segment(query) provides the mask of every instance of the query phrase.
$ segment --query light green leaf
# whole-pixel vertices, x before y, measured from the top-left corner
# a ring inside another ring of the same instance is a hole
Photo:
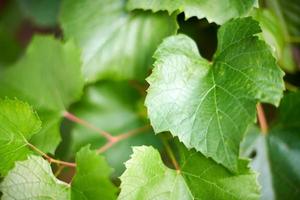
[[[277,58],[279,64],[285,71],[290,72],[294,72],[296,69],[296,64],[293,57],[292,47],[289,41],[288,35],[287,35],[285,26],[281,22],[279,18],[272,12],[270,10],[262,9],[257,9],[253,10],[252,15],[256,20],[260,22],[260,25],[262,29],[262,35],[263,37],[269,45],[273,47],[275,57]]]
[[[127,6],[129,10],[139,9],[150,10],[156,12],[162,10],[167,10],[170,14],[177,10],[184,11],[186,18],[189,18],[195,16],[200,19],[205,18],[210,22],[215,22],[221,24],[229,20],[229,19],[238,17],[246,15],[255,4],[256,0],[246,0],[242,1],[238,0],[129,0]]]
[[[194,151],[187,151],[184,147],[180,149],[180,157],[181,161],[180,166],[181,170],[177,171],[167,168],[163,163],[158,152],[153,147],[140,146],[142,147],[134,147],[132,158],[126,162],[126,170],[121,177],[121,192],[119,198],[120,200],[127,199],[133,200],[144,199],[154,199],[169,200],[200,199],[206,200],[215,199],[223,200],[232,199],[258,199],[259,195],[258,187],[256,183],[256,175],[247,168],[247,162],[243,160],[239,161],[240,174],[234,176],[222,166],[217,164],[213,161]],[[243,188],[239,187],[243,184]]]
[[[188,148],[195,148],[206,156],[211,157],[217,162],[222,164],[232,171],[237,172],[238,166],[239,145],[247,126],[255,120],[255,106],[257,101],[278,105],[284,88],[282,77],[283,73],[276,64],[268,46],[254,35],[260,31],[258,23],[250,18],[242,18],[227,22],[220,29],[218,33],[218,46],[213,62],[209,62],[200,56],[195,42],[185,35],[179,35],[167,38],[159,47],[154,56],[156,60],[152,75],[147,80],[150,84],[146,101],[149,118],[156,133],[170,131],[173,136],[177,136]]]
[[[300,193],[299,187],[300,185],[300,174],[299,170],[300,162],[300,136],[299,132],[300,128],[299,119],[300,113],[298,109],[294,109],[300,106],[300,92],[296,93],[291,93],[284,97],[281,105],[280,106],[279,119],[271,129],[269,133],[265,136],[256,131],[256,140],[252,140],[251,151],[248,151],[248,156],[252,154],[256,155],[253,159],[252,164],[253,168],[260,173],[259,180],[262,187],[262,193],[261,200],[286,199],[294,200],[299,199]],[[248,137],[254,137],[252,136],[247,136]]]
[[[35,143],[38,147],[47,152],[54,152],[57,145],[60,140],[58,129],[58,121],[68,106],[79,98],[82,92],[83,84],[84,84],[80,69],[81,63],[79,59],[80,54],[77,48],[70,42],[63,44],[53,38],[49,37],[36,36],[31,43],[27,50],[26,54],[15,64],[1,71],[0,76],[0,97],[16,97],[22,100],[29,102],[38,112],[42,113],[43,118],[45,121],[44,129],[41,130],[37,137],[44,138],[41,142],[48,140],[48,135],[51,135],[53,143],[49,143],[45,146],[39,143]],[[55,130],[54,134],[47,131]]]
[[[67,38],[74,38],[78,45],[82,48],[83,70],[86,80],[90,82],[102,79],[130,79],[135,78],[143,80],[147,74],[147,72],[153,61],[151,57],[158,45],[164,37],[175,34],[177,29],[176,16],[168,16],[167,13],[135,12],[130,13],[125,10],[125,1],[121,0],[98,0],[92,1],[70,0],[64,0],[62,7],[61,21],[64,32]]]
[[[1,184],[0,189],[3,193],[2,200],[11,200],[28,199],[32,200],[53,199],[57,199],[65,200],[70,199],[70,190],[69,185],[58,180],[53,174],[50,166],[48,162],[42,158],[37,156],[29,156],[28,160],[22,161],[17,162],[15,168],[11,170],[4,180]]]
[[[100,82],[98,83],[87,87],[81,101],[74,105],[74,109],[72,111],[75,115],[112,134],[117,135],[145,126],[149,122],[143,119],[141,115],[138,107],[140,96],[137,91],[126,82]],[[128,160],[132,151],[131,146],[135,146],[144,144],[159,147],[159,139],[154,135],[153,131],[149,129],[140,134],[122,141],[116,144],[104,153],[105,156],[110,166],[114,168],[113,177],[119,177],[125,169],[124,164],[123,163]],[[101,147],[107,142],[105,138],[96,132],[79,125],[75,125],[72,131],[72,136],[70,140],[71,144],[71,155],[76,152],[82,147],[90,143],[93,149]]]
[[[109,200],[116,199],[116,193],[117,189],[116,188],[109,179],[109,177],[111,170],[102,156],[97,155],[95,151],[91,151],[88,146],[83,148],[77,153],[76,158],[77,167],[76,170],[76,174],[73,179],[72,184],[72,199],[75,200],[98,199],[102,199]]]
[[[5,175],[14,165],[15,161],[25,159],[30,152],[27,146],[28,140],[37,132],[38,132],[41,126],[41,122],[36,114],[28,104],[22,102],[17,100],[12,100],[7,99],[3,100],[0,100],[0,163],[0,175]]]

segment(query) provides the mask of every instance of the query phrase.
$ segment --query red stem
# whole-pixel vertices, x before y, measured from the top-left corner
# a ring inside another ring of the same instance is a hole
[[[263,107],[259,102],[257,105],[257,114],[260,127],[262,134],[265,135],[268,133],[268,125],[265,115]]]

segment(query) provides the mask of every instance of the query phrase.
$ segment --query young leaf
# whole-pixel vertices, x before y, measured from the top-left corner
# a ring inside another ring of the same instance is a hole
[[[242,1],[238,0],[225,0],[227,1],[221,0],[150,0],[152,1],[146,0],[129,0],[127,6],[129,10],[140,9],[151,10],[155,12],[162,10],[167,10],[170,14],[177,10],[184,11],[186,18],[189,18],[195,16],[200,19],[205,18],[210,22],[215,22],[221,24],[227,21],[232,18],[236,18],[237,17],[246,15],[254,5],[256,1],[254,0],[246,0]]]
[[[70,38],[74,38],[77,43],[82,49],[83,53],[82,57],[84,62],[83,69],[86,78],[89,82],[101,79],[130,79],[135,78],[140,79],[144,79],[150,66],[152,65],[152,56],[159,43],[167,36],[175,34],[177,29],[176,16],[168,16],[167,13],[136,12],[130,13],[125,10],[124,0],[98,0],[92,1],[70,0],[63,1],[61,20],[65,35]]]
[[[72,199],[76,200],[95,199],[100,199],[111,200],[116,199],[116,193],[117,189],[114,186],[109,179],[109,177],[111,170],[105,161],[104,158],[97,155],[95,151],[91,151],[88,146],[83,148],[77,153],[76,158],[77,167],[76,170],[76,174],[72,182]]]
[[[299,189],[300,183],[300,174],[299,170],[300,160],[300,136],[299,131],[300,127],[299,120],[300,113],[298,109],[294,109],[300,106],[300,93],[291,93],[284,97],[280,108],[279,119],[274,127],[272,127],[270,131],[266,136],[256,133],[256,140],[253,140],[251,151],[248,153],[255,152],[257,153],[252,162],[252,167],[260,173],[259,181],[262,186],[262,200],[283,199],[289,199],[293,200],[299,199],[300,193]],[[247,134],[247,140],[249,137]]]
[[[88,146],[79,151],[76,157],[77,167],[76,174],[72,182],[71,187],[67,184],[60,181],[53,175],[50,164],[42,158],[37,156],[31,156],[26,160],[17,162],[14,169],[12,169],[4,179],[3,183],[1,184],[0,189],[2,191],[3,195],[2,199],[59,199],[66,200],[73,199],[80,200],[100,198],[107,199],[107,200],[116,198],[116,189],[110,181],[109,176],[110,170],[103,157],[99,157],[94,151],[90,151]]]
[[[177,136],[189,148],[194,148],[217,162],[222,164],[232,171],[237,172],[238,164],[239,144],[248,125],[255,120],[255,106],[257,101],[265,102],[278,105],[284,88],[282,77],[283,73],[277,65],[267,45],[254,36],[260,29],[257,22],[248,17],[230,21],[223,25],[218,32],[218,47],[212,63],[206,60],[199,55],[195,42],[185,35],[178,35],[167,38],[159,47],[154,56],[156,58],[155,67],[152,74],[147,80],[150,84],[145,102],[148,109],[148,114],[154,129],[156,133],[170,130],[173,136]]]
[[[58,199],[65,200],[70,199],[70,189],[68,185],[58,180],[53,174],[50,166],[47,161],[40,157],[36,156],[29,156],[28,160],[22,161],[17,162],[15,168],[11,170],[4,180],[1,184],[0,189],[3,193],[2,200],[17,199]]]
[[[85,120],[98,127],[114,135],[124,134],[125,133],[144,126],[149,121],[145,121],[141,116],[137,106],[140,96],[137,91],[126,82],[115,83],[113,82],[100,82],[98,83],[87,87],[81,101],[74,105],[73,113],[80,118]],[[151,129],[145,131],[145,133],[131,137],[116,144],[104,153],[105,156],[110,166],[114,168],[113,177],[119,177],[125,169],[123,162],[129,159],[132,150],[131,146],[142,145],[153,145],[158,148],[160,142]],[[98,148],[104,145],[108,141],[102,136],[96,132],[80,125],[75,125],[72,131],[71,146],[72,152],[76,152],[83,146],[90,144],[92,149]]]
[[[240,174],[234,176],[222,166],[217,164],[210,159],[205,157],[199,153],[194,151],[189,151],[181,147],[181,157],[180,172],[167,168],[163,163],[158,152],[153,147],[140,146],[142,147],[134,147],[132,158],[126,162],[126,170],[121,177],[121,191],[119,199],[128,199],[132,200],[145,199],[181,199],[201,199],[205,200],[212,199],[259,199],[259,193],[256,183],[256,175],[247,168],[247,162],[243,160],[239,161]],[[243,184],[243,188],[239,187]]]
[[[17,100],[12,100],[6,99],[4,100],[0,100],[0,163],[0,175],[5,175],[14,165],[15,161],[25,159],[30,152],[27,146],[28,141],[41,127],[41,122],[37,115],[28,104]]]
[[[37,36],[33,40],[27,50],[26,54],[15,64],[0,72],[0,97],[16,97],[30,103],[37,111],[42,113],[43,128],[42,132],[37,134],[39,138],[44,138],[36,141],[43,141],[48,140],[49,136],[52,138],[50,143],[45,146],[37,142],[37,146],[46,152],[54,152],[55,149],[60,140],[58,123],[63,113],[69,105],[78,99],[82,93],[83,83],[83,79],[81,73],[81,63],[79,58],[80,54],[77,48],[70,42],[64,44],[50,37]],[[50,133],[53,129],[55,131]]]

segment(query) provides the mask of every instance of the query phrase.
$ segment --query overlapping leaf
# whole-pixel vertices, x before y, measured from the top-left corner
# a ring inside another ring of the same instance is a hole
[[[116,193],[117,189],[115,187],[108,178],[111,172],[111,170],[104,159],[104,158],[97,155],[95,151],[91,151],[88,147],[84,147],[77,153],[76,160],[77,166],[76,170],[76,174],[72,182],[72,199],[75,200],[96,199],[100,199],[111,200],[116,199]]]
[[[299,146],[300,142],[300,126],[299,121],[300,113],[298,109],[294,109],[300,106],[300,92],[289,94],[284,98],[280,108],[279,118],[277,122],[266,136],[262,135],[257,131],[248,133],[244,143],[248,143],[248,151],[244,151],[244,155],[249,155],[255,152],[255,156],[252,162],[252,167],[260,173],[259,181],[262,186],[262,195],[261,199],[265,200],[280,199],[298,199],[300,195],[299,187],[300,185],[300,174],[298,168],[300,164],[300,150]]]
[[[255,4],[255,0],[246,0],[242,1],[238,0],[129,0],[127,7],[131,10],[138,9],[152,10],[155,12],[162,10],[167,10],[170,14],[177,10],[185,12],[186,18],[189,18],[195,16],[200,19],[205,18],[210,22],[215,22],[221,24],[229,20],[229,19],[238,17],[246,15],[249,11]]]
[[[167,13],[135,12],[130,13],[125,10],[124,0],[97,0],[93,1],[67,0],[63,2],[61,21],[66,37],[70,38],[74,38],[78,45],[82,48],[83,70],[87,81],[95,81],[101,79],[130,79],[134,78],[141,79],[145,78],[147,72],[153,61],[151,56],[164,37],[174,34],[177,29],[176,16],[168,16]]]
[[[121,82],[117,83],[111,82],[100,82],[100,83],[87,87],[84,95],[81,101],[74,105],[74,109],[71,111],[77,116],[114,135],[123,134],[138,128],[144,127],[149,122],[145,120],[141,116],[138,106],[140,96],[137,91],[126,82]],[[142,145],[141,144],[159,146],[158,138],[154,134],[150,127],[149,130],[145,130],[144,133],[127,139],[116,144],[106,152],[104,154],[110,165],[115,169],[113,175],[115,177],[119,177],[125,168],[123,163],[128,160],[130,155],[132,152],[131,146]],[[86,129],[86,128],[79,125],[75,125],[72,131],[71,146],[72,150],[71,153],[78,151],[83,146],[90,143],[92,148],[98,148],[102,146],[107,142],[105,138],[95,131]]]
[[[212,63],[200,56],[196,44],[188,37],[184,35],[173,36],[166,39],[159,47],[154,56],[156,60],[152,75],[147,79],[150,84],[146,101],[149,116],[155,132],[170,131],[173,136],[177,136],[189,148],[193,148],[212,158],[217,162],[222,164],[232,171],[237,172],[238,164],[239,144],[248,125],[255,120],[255,103],[260,101],[278,105],[284,88],[282,79],[283,73],[276,64],[268,46],[254,35],[260,31],[258,23],[250,18],[243,18],[229,21],[221,27],[218,33],[218,47]]]
[[[256,182],[256,175],[247,168],[248,162],[243,160],[239,161],[240,174],[234,175],[229,172],[224,167],[205,157],[199,153],[194,151],[188,151],[183,146],[180,150],[180,172],[167,168],[163,163],[157,150],[151,147],[142,146],[140,147],[134,147],[132,158],[126,162],[126,170],[121,177],[121,192],[119,198],[120,200],[157,199],[171,200],[200,199],[220,199],[259,199],[259,191]]]
[[[300,13],[299,15],[300,6],[299,2],[296,0],[280,0],[272,1],[274,0],[269,0],[267,1],[266,2],[267,6],[271,8],[276,14],[280,19],[281,23],[284,23],[285,28],[289,33],[292,36],[298,37],[300,34]]]
[[[80,51],[70,42],[64,44],[50,37],[43,37],[39,36],[34,38],[27,50],[26,54],[15,64],[1,71],[0,76],[0,96],[3,97],[7,96],[12,98],[16,97],[22,100],[29,102],[41,114],[41,118],[43,122],[43,128],[41,132],[37,134],[36,145],[46,152],[54,152],[55,149],[60,140],[59,131],[59,122],[63,113],[70,104],[78,99],[82,93],[83,83],[83,79],[81,73]],[[46,139],[48,144],[44,145]]]
[[[27,160],[17,162],[15,168],[10,171],[1,184],[0,189],[3,194],[2,199],[59,199],[64,200],[73,199],[80,200],[104,198],[105,199],[115,199],[116,188],[113,185],[109,180],[109,176],[110,170],[103,158],[98,156],[95,151],[90,151],[88,147],[86,147],[79,151],[76,157],[77,167],[77,171],[71,186],[58,180],[53,174],[49,163],[41,157],[35,156],[29,156]]]
[[[279,64],[285,71],[290,72],[294,72],[296,69],[296,65],[293,57],[292,46],[289,41],[289,37],[286,29],[284,25],[278,17],[272,12],[270,10],[256,9],[257,10],[253,10],[252,15],[256,20],[260,22],[260,25],[262,29],[262,35],[263,37],[269,45],[273,47],[274,51],[274,54],[277,59]]]
[[[47,161],[40,157],[36,156],[29,156],[28,160],[22,161],[17,162],[15,168],[11,170],[4,180],[1,184],[0,189],[3,193],[2,200],[19,199],[60,199],[65,200],[70,199],[70,189],[68,185],[60,181],[54,176],[52,172],[51,167]]]
[[[0,175],[5,175],[14,165],[14,161],[26,159],[30,152],[27,146],[28,141],[41,127],[41,122],[37,115],[28,104],[22,102],[17,100],[12,100],[7,99],[3,100],[0,100],[0,158]]]

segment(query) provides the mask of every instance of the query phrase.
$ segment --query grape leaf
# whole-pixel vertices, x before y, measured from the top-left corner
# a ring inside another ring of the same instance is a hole
[[[34,140],[42,142],[46,140],[49,142],[48,138],[50,134],[52,143],[48,143],[46,147],[41,143],[36,143],[37,146],[46,152],[54,152],[55,149],[60,140],[58,121],[68,106],[80,97],[84,83],[81,73],[81,63],[79,59],[80,54],[78,50],[71,41],[64,44],[50,37],[36,36],[30,44],[24,57],[15,64],[1,71],[0,76],[0,96],[4,97],[6,96],[14,98],[15,97],[28,102],[40,113],[42,113],[43,127],[45,128],[38,134],[39,139],[44,138],[43,140]],[[56,131],[49,133],[49,132],[54,130]]]
[[[17,0],[17,2],[24,16],[28,19],[29,19],[37,25],[46,27],[49,26],[53,26],[57,25],[59,8],[61,0]]]
[[[126,162],[126,170],[121,177],[121,191],[119,199],[128,199],[132,200],[137,199],[187,199],[237,199],[259,199],[259,193],[256,183],[256,175],[247,168],[248,161],[243,160],[239,161],[240,174],[236,175],[231,174],[226,168],[205,157],[198,152],[193,151],[189,151],[182,147],[180,155],[181,155],[180,172],[167,168],[163,163],[158,152],[153,147],[140,146],[142,147],[134,147],[132,158]],[[243,185],[243,190],[238,186]]]
[[[103,199],[107,200],[116,199],[116,193],[117,189],[115,187],[108,178],[111,171],[109,167],[106,162],[102,156],[97,155],[95,151],[91,151],[88,146],[83,148],[77,153],[76,158],[77,167],[76,170],[76,174],[73,179],[72,184],[72,199],[76,200],[97,199]]]
[[[230,21],[223,25],[218,32],[218,47],[212,63],[206,60],[199,55],[196,44],[188,37],[184,35],[173,36],[166,39],[159,47],[154,56],[156,60],[152,74],[147,80],[150,84],[145,103],[148,109],[148,115],[155,132],[170,131],[173,136],[177,136],[189,148],[194,148],[217,162],[222,164],[233,172],[237,172],[239,144],[248,125],[255,120],[255,105],[257,101],[261,101],[278,105],[284,88],[282,77],[283,73],[276,64],[268,46],[253,35],[260,32],[258,23],[250,18],[242,18]]]
[[[16,37],[16,32],[22,21],[22,16],[21,9],[18,7],[17,2],[13,1],[7,1],[4,6],[5,9],[1,9],[0,20],[0,67],[5,67],[16,60],[20,55],[22,53],[23,49]]]
[[[48,162],[42,158],[37,156],[29,156],[28,160],[17,162],[15,168],[11,170],[4,180],[1,184],[0,189],[3,193],[2,200],[18,199],[60,199],[65,200],[70,199],[70,194],[69,185],[58,180],[53,174],[50,166]]]
[[[101,82],[87,87],[83,96],[80,102],[76,103],[71,111],[77,116],[114,135],[122,134],[135,129],[145,126],[145,124],[150,123],[142,118],[138,107],[140,96],[137,91],[126,82]],[[146,144],[147,145],[154,145],[155,147],[159,147],[159,139],[154,135],[152,129],[147,130],[142,134],[131,137],[116,144],[105,152],[104,154],[110,166],[114,168],[113,177],[119,177],[125,169],[123,163],[128,160],[132,151],[131,146]],[[71,155],[82,147],[88,144],[91,144],[91,148],[98,148],[102,146],[107,142],[105,138],[98,133],[76,124],[72,130],[71,145]]]
[[[14,162],[18,160],[22,160],[27,158],[27,155],[31,153],[27,147],[28,140],[37,132],[38,132],[41,126],[41,122],[37,115],[28,104],[22,102],[17,100],[4,99],[6,100],[0,100],[0,158],[0,175],[4,175],[14,166]]]
[[[299,187],[300,185],[300,174],[298,169],[300,164],[300,150],[299,146],[300,142],[300,136],[299,132],[300,128],[299,120],[300,114],[299,110],[294,108],[300,107],[300,93],[291,93],[285,96],[279,108],[279,119],[274,123],[269,132],[266,136],[262,135],[259,131],[248,133],[244,143],[250,143],[248,150],[243,154],[248,156],[254,152],[256,156],[252,159],[252,167],[260,173],[259,181],[262,186],[262,195],[261,199],[265,200],[280,199],[299,199],[300,193]]]
[[[158,45],[164,37],[175,34],[177,29],[176,16],[169,16],[163,12],[155,14],[148,12],[136,12],[130,13],[125,10],[125,2],[122,0],[99,0],[93,1],[67,0],[63,2],[61,20],[62,25],[65,35],[69,38],[74,38],[77,43],[82,49],[83,69],[86,80],[90,82],[102,79],[130,79],[135,78],[144,80],[149,68],[152,64],[153,59],[151,57]]]
[[[262,29],[262,35],[265,40],[268,44],[274,48],[274,54],[277,59],[279,64],[285,71],[290,72],[290,73],[295,71],[296,69],[296,64],[293,57],[292,47],[290,43],[288,41],[289,39],[284,25],[282,24],[280,20],[274,13],[269,10],[265,9],[257,9],[253,10],[252,15],[256,20],[260,22],[260,25]]]
[[[267,6],[274,11],[279,18],[279,19],[284,25],[286,31],[292,36],[298,37],[300,34],[300,13],[299,15],[300,6],[299,2],[296,0],[275,0],[277,1],[271,0],[267,0],[266,3]]]
[[[210,22],[215,22],[219,24],[222,24],[232,18],[236,18],[237,17],[246,15],[254,5],[256,1],[254,0],[243,0],[245,1],[236,0],[178,0],[129,0],[127,6],[129,10],[140,9],[151,10],[155,12],[162,10],[167,10],[170,14],[177,10],[184,11],[186,18],[189,18],[195,16],[200,19],[205,18]]]
[[[58,180],[53,174],[49,163],[41,157],[30,155],[27,160],[16,162],[15,168],[11,170],[5,178],[0,187],[3,194],[2,199],[60,199],[64,200],[73,199],[93,199],[96,197],[107,199],[116,199],[116,189],[110,181],[108,175],[109,177],[110,170],[103,157],[98,156],[95,151],[89,150],[89,147],[85,147],[78,152],[76,158],[77,166],[77,170],[73,180],[71,186]]]

